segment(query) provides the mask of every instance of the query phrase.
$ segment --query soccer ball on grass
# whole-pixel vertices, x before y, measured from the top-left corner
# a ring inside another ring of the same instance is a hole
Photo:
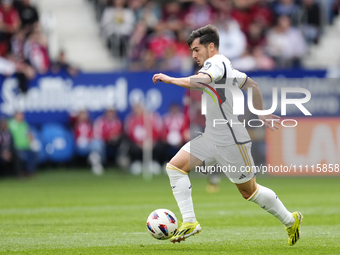
[[[146,222],[148,231],[153,237],[160,240],[164,240],[169,238],[173,236],[177,230],[178,228],[178,222],[176,217],[174,213],[169,210],[165,209],[157,209],[150,214]]]

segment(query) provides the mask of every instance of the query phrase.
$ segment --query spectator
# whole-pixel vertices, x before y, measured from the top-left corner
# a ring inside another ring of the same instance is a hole
[[[1,57],[0,58],[0,74],[1,74],[5,76],[9,76],[13,75],[16,71],[16,66],[14,62],[5,58]]]
[[[117,159],[119,152],[119,147],[121,144],[123,137],[123,126],[122,121],[118,118],[116,110],[112,108],[108,108],[103,115],[96,120],[94,124],[94,138],[101,141],[105,143],[106,153],[107,158],[112,159],[114,163],[117,163]]]
[[[195,0],[189,8],[189,9],[185,15],[184,19],[185,25],[189,27],[194,30],[206,25],[212,23],[213,19],[213,9],[207,1],[208,0]]]
[[[8,76],[15,74],[18,81],[20,92],[25,93],[28,91],[28,82],[35,77],[35,70],[28,64],[22,59],[18,59],[14,57],[10,54],[8,54],[6,58],[1,58],[0,56],[0,73],[4,74],[5,75],[10,75]]]
[[[252,54],[256,62],[256,69],[259,70],[273,70],[275,67],[275,63],[273,60],[273,59],[266,55],[263,48],[259,46],[258,46],[253,49],[253,54]]]
[[[234,68],[243,71],[252,71],[257,69],[256,62],[256,61],[253,55],[252,56],[248,48],[239,59],[237,59],[232,62]]]
[[[233,9],[233,0],[210,0],[210,3],[214,9],[215,14],[224,13],[222,14],[230,16]]]
[[[180,3],[177,1],[170,1],[164,5],[162,17],[162,21],[166,23],[169,30],[176,32],[182,30],[183,26],[184,13],[182,11]]]
[[[26,32],[24,29],[20,29],[12,36],[11,41],[11,47],[12,51],[11,54],[8,54],[7,57],[8,60],[13,62],[16,66],[17,77],[19,81],[19,86],[22,92],[26,92],[27,90],[28,80],[33,79],[35,75],[35,71],[32,66],[28,63],[27,62],[25,55],[24,49],[26,41]]]
[[[253,3],[253,1],[243,0],[235,0],[235,8],[233,9],[231,14],[234,19],[238,22],[242,31],[246,34],[248,34],[250,24],[252,23],[253,19],[253,17],[251,7]]]
[[[182,29],[183,30],[178,31],[177,34],[177,39],[175,43],[175,54],[176,56],[179,60],[180,66],[180,70],[178,71],[187,72],[192,72],[193,67],[193,63],[191,55],[192,55],[191,51],[187,44],[187,37],[188,35],[186,31]]]
[[[13,138],[8,128],[8,125],[6,120],[1,118],[0,123],[0,176],[13,174],[14,170],[15,155],[15,151],[14,147]]]
[[[13,138],[14,144],[15,149],[18,156],[19,161],[17,167],[18,167],[17,171],[20,175],[29,176],[34,175],[36,167],[37,161],[37,156],[35,152],[31,149],[30,144],[33,139],[29,129],[30,129],[28,124],[25,120],[24,114],[21,112],[16,112],[13,118],[9,121],[8,126]]]
[[[167,146],[166,155],[166,160],[170,160],[178,151],[184,144],[187,140],[189,130],[189,126],[187,120],[186,122],[185,116],[181,111],[179,104],[172,104],[170,107],[169,112],[165,115],[163,119],[164,127],[164,140]]]
[[[19,53],[18,51],[14,51],[13,54],[7,54],[5,58],[0,56],[0,74],[1,74],[5,76],[11,76],[15,74],[18,80],[18,84],[19,86],[20,92],[25,93],[27,92],[28,88],[28,82],[29,80],[34,78],[35,74],[34,70],[30,65],[26,63]]]
[[[158,60],[160,60],[164,58],[164,53],[166,49],[173,46],[174,42],[174,37],[173,33],[166,28],[166,24],[164,22],[160,22],[155,28],[155,33],[151,34],[149,38],[148,48],[151,52],[156,58]]]
[[[138,24],[138,22],[142,21],[142,16],[141,14],[145,4],[146,4],[147,0],[129,0],[128,3],[128,7],[133,11],[135,18],[135,20]]]
[[[240,27],[236,20],[230,18],[224,17],[226,15],[220,14],[216,22],[217,27],[219,32],[220,40],[219,52],[224,55],[231,60],[239,58],[244,52],[246,48],[247,44],[246,38],[245,34],[241,31]]]
[[[24,55],[25,57],[34,68],[36,70],[40,73],[43,74],[47,72],[49,70],[50,66],[50,62],[47,45],[47,41],[45,37],[41,34],[40,30],[37,26],[29,36],[24,46]]]
[[[301,11],[301,15],[302,31],[307,41],[308,42],[313,43],[317,43],[319,39],[320,32],[321,26],[321,12],[319,4],[314,1],[316,0],[303,0],[302,2]]]
[[[173,33],[171,31],[167,30],[166,25],[164,22],[159,22],[159,23],[155,28],[155,32],[149,36],[148,41],[148,50],[147,50],[144,58],[146,62],[146,64],[145,64],[149,69],[154,68],[158,68],[161,62],[165,60],[166,59],[167,49],[171,48],[174,46],[174,42],[175,42]]]
[[[269,54],[273,57],[276,62],[276,66],[283,68],[286,67],[299,67],[301,57],[303,57],[306,52],[306,44],[304,39],[300,30],[292,27],[290,17],[286,16],[279,17],[277,26],[270,30],[267,36],[268,46],[268,50]]]
[[[298,16],[299,8],[295,3],[294,0],[281,0],[274,6],[274,10],[277,16],[288,16],[291,20],[294,25],[296,25]]]
[[[153,1],[146,1],[141,7],[136,10],[136,14],[138,22],[139,21],[144,21],[149,29],[153,29],[158,23],[160,19],[161,13],[161,11],[158,5]]]
[[[258,47],[259,46],[264,47],[266,43],[265,36],[265,34],[262,26],[258,23],[252,23],[249,28],[249,31],[247,39],[248,43],[248,47],[252,50],[254,47]]]
[[[169,45],[171,46],[165,48],[165,52],[164,61],[163,60],[159,68],[162,70],[173,71],[192,72],[193,62],[191,56],[191,52],[186,42],[187,36],[185,29],[177,32],[176,41],[172,42],[174,43]]]
[[[111,49],[114,56],[124,57],[127,55],[128,47],[126,43],[133,31],[135,20],[134,14],[132,10],[126,7],[126,0],[109,0],[109,4],[105,9],[101,21],[101,27],[105,38],[108,42],[108,44]]]
[[[142,170],[141,166],[141,162],[143,159],[143,142],[152,137],[152,142],[151,146],[153,158],[153,165],[155,165],[155,173],[158,173],[160,170],[160,166],[164,161],[164,147],[161,142],[162,126],[162,122],[161,118],[158,113],[148,113],[144,112],[143,106],[139,104],[135,104],[133,107],[132,112],[126,117],[125,124],[126,135],[130,141],[130,147],[128,152],[130,159],[131,164],[130,167],[130,171],[135,174],[139,174]],[[151,126],[149,131],[147,124]]]
[[[274,14],[272,9],[271,9],[267,0],[258,0],[252,7],[251,9],[252,15],[254,18],[253,23],[257,23],[258,24],[264,29],[268,29],[269,28],[273,25],[274,19]]]
[[[79,70],[75,67],[68,63],[66,59],[65,53],[64,51],[60,51],[57,61],[51,63],[51,71],[54,73],[66,72],[67,73],[71,76],[76,76],[79,72]]]
[[[14,57],[19,60],[23,60],[25,59],[24,52],[24,47],[26,39],[26,31],[22,29],[20,29],[12,36],[11,41],[11,50]]]
[[[145,55],[145,52],[147,44],[147,26],[145,22],[141,21],[136,24],[135,29],[130,38],[129,44],[130,46],[129,51],[130,65],[130,69],[133,71],[141,70],[143,67],[142,60],[141,60],[143,55]]]
[[[0,7],[0,55],[3,56],[7,55],[7,54],[10,50],[10,40],[12,35],[16,32],[17,32],[20,27],[20,20],[19,15],[17,11],[13,6],[12,4],[12,0],[2,0],[2,3]]]
[[[39,21],[39,17],[37,9],[33,6],[31,5],[31,1],[29,0],[20,0],[22,1],[17,1],[14,3],[16,8],[18,11],[20,17],[21,23],[21,28],[27,31],[28,32],[32,32],[34,28],[37,24]]]
[[[94,139],[93,132],[93,127],[91,122],[89,118],[88,112],[84,110],[79,113],[76,120],[74,127],[74,133],[76,148],[76,153],[80,156],[84,157],[88,157],[88,160],[91,165],[92,171],[95,175],[102,175],[104,170],[102,164],[104,160],[105,156],[104,151],[104,143],[98,139]]]

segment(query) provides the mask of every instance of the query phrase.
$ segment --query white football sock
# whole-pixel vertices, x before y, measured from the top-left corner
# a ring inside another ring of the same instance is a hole
[[[191,194],[191,185],[190,180],[187,173],[170,164],[167,164],[166,170],[169,177],[172,190],[180,210],[183,218],[183,222],[193,223],[196,221]]]
[[[254,202],[257,204],[262,208],[274,216],[282,222],[285,226],[286,227],[290,227],[294,224],[295,220],[290,212],[288,211],[280,200],[277,196],[272,190],[258,184],[257,190],[252,194],[253,195],[246,200]]]

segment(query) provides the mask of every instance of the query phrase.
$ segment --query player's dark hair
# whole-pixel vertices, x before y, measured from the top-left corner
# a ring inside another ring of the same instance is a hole
[[[196,38],[200,38],[200,44],[204,45],[206,48],[210,43],[214,43],[216,49],[220,48],[219,47],[219,35],[216,27],[212,25],[209,24],[196,30],[191,33],[187,40],[189,47],[191,47],[191,45]]]

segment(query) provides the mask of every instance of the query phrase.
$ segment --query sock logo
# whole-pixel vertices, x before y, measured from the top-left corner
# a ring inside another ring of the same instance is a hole
[[[175,189],[176,186],[171,186],[172,189]]]
[[[189,189],[191,189],[193,187],[190,185]]]

